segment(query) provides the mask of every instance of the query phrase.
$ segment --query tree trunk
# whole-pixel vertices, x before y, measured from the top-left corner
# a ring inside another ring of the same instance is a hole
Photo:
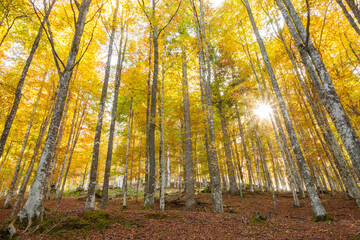
[[[242,169],[242,164],[240,160],[239,152],[238,150],[236,141],[234,135],[233,137],[233,144],[235,148],[234,150],[233,148],[233,155],[236,155],[237,168],[238,170],[239,175],[238,180],[239,178],[239,183],[240,197],[241,201],[243,200],[243,196],[242,189],[245,183],[244,184],[244,179]],[[235,152],[235,154],[234,153]]]
[[[72,140],[72,143],[70,149],[69,158],[62,185],[61,189],[59,193],[57,208],[59,207],[62,196],[65,186],[67,178],[68,173],[70,166],[72,158],[81,130],[82,124],[85,118],[86,114],[86,105],[88,104],[85,104],[85,106],[83,108],[80,119],[77,119],[77,124],[75,124],[75,129],[77,128],[75,135]]]
[[[243,145],[244,156],[248,172],[248,173],[250,192],[254,192],[253,182],[252,173],[251,163],[250,158],[248,153],[247,148],[245,141],[245,136],[242,125],[239,113],[238,107],[236,104],[236,115],[240,132],[242,147]]]
[[[278,175],[276,169],[273,153],[272,146],[270,142],[271,141],[267,141],[269,149],[269,150],[271,157],[272,165],[274,174],[276,189],[278,191],[280,191],[279,182]]]
[[[139,155],[138,168],[137,184],[136,190],[137,188],[136,193],[136,202],[138,202],[138,198],[140,187],[140,178],[141,164],[142,144],[142,136],[141,134],[139,147],[140,149]]]
[[[280,149],[281,154],[285,168],[290,184],[290,189],[291,189],[294,201],[294,206],[299,207],[300,207],[300,203],[297,196],[296,189],[296,182],[294,174],[291,172],[288,161],[291,161],[291,159],[287,159],[286,155],[286,151],[284,151],[284,149],[281,144],[280,138],[275,125],[272,117],[271,116],[271,121],[272,125],[276,138],[278,145]],[[283,142],[287,140],[285,138],[285,140]],[[298,188],[301,189],[303,188]]]
[[[51,108],[48,114],[45,114],[45,116],[41,124],[40,131],[35,145],[33,154],[29,165],[24,178],[21,185],[19,192],[17,196],[11,213],[11,217],[16,215],[19,211],[25,194],[27,185],[30,179],[35,163],[37,156],[41,146],[42,140],[46,132],[50,119],[51,113],[52,115],[52,110],[53,106],[51,106]]]
[[[311,180],[309,170],[307,166],[304,158],[293,126],[289,115],[287,110],[276,78],[269,60],[265,46],[262,40],[254,19],[250,8],[248,0],[245,0],[245,4],[254,32],[262,54],[264,62],[270,78],[274,91],[276,95],[281,112],[283,116],[286,127],[293,149],[295,155],[302,174],[302,176],[305,182],[311,203],[312,208],[315,215],[318,219],[326,219],[326,212],[322,204],[316,191],[313,183]]]
[[[335,126],[349,155],[358,178],[360,179],[360,140],[345,111],[335,89],[330,76],[319,54],[308,35],[308,34],[290,0],[283,0],[284,4],[280,0],[276,0],[278,7],[279,7],[291,34],[295,42],[305,66],[308,71],[314,85],[324,106],[329,114]]]
[[[126,201],[127,199],[127,182],[128,162],[130,147],[131,123],[132,109],[133,97],[131,97],[130,104],[129,115],[128,119],[127,136],[126,154],[125,161],[125,170],[123,182],[123,207],[126,207],[127,205]]]
[[[6,153],[4,157],[2,163],[1,161],[0,169],[0,173],[3,166],[6,161],[10,150],[12,146],[13,141],[11,141],[9,146],[6,151]]]
[[[56,183],[56,192],[55,199],[59,199],[60,197],[61,181],[62,183],[63,176],[65,169],[66,163],[67,163],[70,151],[72,138],[74,137],[74,129],[76,122],[75,122],[78,109],[78,100],[77,102],[74,111],[72,121],[70,132],[68,138],[67,146],[62,166],[60,170],[60,174]]]
[[[150,113],[149,126],[149,132],[147,138],[147,143],[149,150],[149,168],[148,187],[148,191],[144,200],[144,207],[147,207],[153,209],[154,207],[155,183],[155,170],[156,164],[155,149],[155,129],[156,105],[157,87],[159,67],[159,60],[158,37],[158,31],[157,24],[152,25],[152,35],[154,51],[154,56],[153,75],[151,93]],[[156,5],[155,0],[152,0],[152,11],[153,17],[155,20],[155,9]]]
[[[257,153],[255,149],[255,147],[254,142],[252,136],[251,139],[251,144],[253,152],[255,162],[256,172],[258,186],[257,184],[257,190],[259,190],[263,192],[264,191],[261,179],[260,172],[259,163]]]
[[[201,80],[204,87],[205,103],[205,111],[208,125],[207,128],[209,132],[209,148],[210,158],[211,162],[209,162],[210,169],[211,185],[211,189],[213,208],[213,212],[223,212],[223,204],[220,181],[220,177],[217,154],[215,143],[215,132],[214,125],[212,96],[210,83],[211,75],[209,53],[206,46],[205,28],[203,22],[203,18],[204,14],[203,10],[202,1],[200,1],[200,22],[196,22],[196,29],[198,41],[199,53],[199,61],[201,66],[202,72],[202,78]],[[194,9],[196,12],[194,2],[193,4]],[[203,49],[204,44],[205,52]],[[205,65],[205,59],[206,61],[206,68]]]
[[[111,116],[111,120],[109,132],[109,136],[107,153],[106,160],[103,185],[101,203],[100,208],[104,210],[106,208],[108,196],[108,191],[110,174],[112,157],[113,151],[113,141],[115,133],[116,120],[118,103],[119,88],[120,88],[122,70],[125,54],[127,42],[127,35],[126,37],[124,47],[122,43],[123,41],[123,32],[124,28],[121,26],[121,34],[119,46],[119,50],[116,70],[114,94],[112,108]],[[118,9],[119,1],[117,0],[117,9]],[[116,19],[116,17],[114,14],[114,23]],[[115,14],[118,11],[118,10],[115,10]]]
[[[221,99],[217,106],[219,111],[221,121],[221,125],[223,136],[223,141],[226,159],[227,169],[229,179],[230,187],[229,192],[234,195],[238,195],[239,193],[238,186],[237,188],[234,167],[232,160],[230,146],[230,141],[228,132],[227,127],[227,123],[224,115],[222,103],[223,104],[222,100]]]
[[[38,105],[41,95],[43,87],[44,86],[41,86],[38,93],[37,98],[34,104],[33,109],[31,113],[30,119],[28,122],[28,124],[24,139],[22,145],[18,158],[13,176],[10,186],[8,190],[4,205],[5,210],[6,209],[11,208],[11,201],[14,193],[15,187],[17,183],[20,170],[21,163],[25,150],[33,123],[33,122]]]
[[[50,184],[46,186],[45,191],[46,192],[45,199],[49,199],[52,181],[52,176],[55,172],[56,166],[58,159],[58,155],[60,151],[62,139],[64,134],[65,126],[66,128],[67,115],[69,107],[69,103],[71,98],[71,89],[68,94],[65,106],[60,124],[60,126],[54,147],[54,152],[53,152],[51,157],[51,161],[47,170],[47,176],[48,176],[50,180]],[[62,167],[63,167],[61,170],[62,172],[65,166],[65,162]],[[56,189],[60,189],[60,182],[59,184]],[[51,172],[51,168],[53,169]],[[49,175],[50,172],[50,177]]]
[[[91,166],[89,183],[88,187],[88,191],[85,204],[85,210],[93,210],[95,206],[95,191],[97,179],[97,175],[99,152],[101,138],[102,126],[105,108],[106,98],[108,88],[111,63],[112,56],[113,52],[113,46],[115,34],[116,26],[116,19],[119,6],[119,0],[117,0],[116,5],[115,11],[114,11],[110,37],[109,44],[107,60],[105,70],[105,75],[104,80],[100,102],[97,124],[95,134],[93,149]]]
[[[42,202],[44,197],[44,189],[47,184],[47,171],[51,160],[51,156],[54,149],[55,142],[59,127],[63,112],[71,76],[76,62],[76,57],[79,50],[81,37],[84,29],[86,17],[91,1],[92,0],[83,0],[81,3],[77,20],[75,26],[75,31],[67,62],[64,70],[59,81],[60,83],[58,90],[55,106],[44,147],[34,182],[30,191],[28,199],[24,206],[18,215],[21,220],[27,219],[29,221],[35,217],[39,218],[43,210]]]
[[[193,162],[192,149],[192,142],[191,127],[190,114],[189,93],[188,88],[187,65],[186,53],[184,49],[182,51],[182,87],[184,110],[184,119],[185,141],[185,165],[186,177],[185,181],[186,189],[186,204],[185,209],[190,211],[195,209],[196,203],[195,197],[194,180]]]
[[[147,101],[146,120],[146,143],[145,162],[145,178],[144,195],[144,199],[145,201],[148,192],[149,186],[149,148],[148,139],[150,124],[150,115],[151,87],[151,82],[150,84],[151,78],[151,71],[152,49],[152,35],[150,30],[149,43],[149,60],[148,64],[149,70],[148,74],[147,91]]]
[[[160,117],[161,123],[161,133],[160,140],[161,138],[160,144],[161,150],[159,158],[160,180],[160,210],[164,210],[165,208],[165,186],[166,182],[165,181],[165,138],[164,131],[165,133],[164,124],[164,117],[165,119],[164,112],[164,90],[165,70],[165,64],[166,46],[166,42],[164,39],[164,51],[162,57],[162,75],[161,96],[161,108],[160,112],[161,118]]]
[[[47,20],[54,4],[56,0],[53,0],[48,8],[45,12],[45,14],[40,26],[36,37],[34,41],[29,55],[27,59],[24,67],[19,81],[16,88],[15,93],[14,102],[12,106],[11,110],[8,116],[7,117],[1,137],[0,142],[0,157],[2,156],[3,152],[12,124],[17,112],[18,106],[19,106],[22,95],[22,89],[29,69],[34,56],[39,44],[42,34],[43,29],[43,25]]]

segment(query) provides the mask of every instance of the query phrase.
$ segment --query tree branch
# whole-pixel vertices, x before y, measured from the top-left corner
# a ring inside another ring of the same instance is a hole
[[[163,30],[166,29],[166,28],[171,22],[177,13],[182,3],[182,0],[180,0],[180,2],[175,12],[171,17],[165,26],[159,30],[157,38],[158,36],[158,39],[160,35]]]

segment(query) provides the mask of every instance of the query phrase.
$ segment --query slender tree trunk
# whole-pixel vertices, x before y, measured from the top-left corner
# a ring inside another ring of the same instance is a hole
[[[45,12],[45,14],[40,26],[36,37],[34,41],[29,55],[27,59],[20,78],[15,91],[14,102],[12,106],[11,110],[8,116],[7,117],[2,134],[0,140],[0,157],[2,156],[3,152],[12,124],[17,112],[18,106],[19,106],[22,95],[22,90],[25,80],[26,77],[32,61],[39,44],[42,34],[43,29],[43,25],[47,20],[54,4],[56,0],[53,0],[48,8]]]
[[[47,137],[41,157],[36,176],[34,182],[30,191],[28,199],[24,206],[18,215],[21,220],[27,219],[31,224],[31,219],[40,217],[43,211],[42,203],[44,196],[44,189],[46,186],[48,181],[47,176],[47,172],[51,159],[52,153],[54,149],[55,142],[62,116],[71,77],[76,61],[76,57],[79,50],[81,37],[84,29],[85,23],[91,0],[84,0],[79,7],[79,12],[75,27],[75,31],[68,58],[65,68],[61,75],[59,82],[60,82],[53,115],[51,121]]]
[[[209,148],[210,158],[211,162],[209,162],[210,169],[211,185],[211,189],[213,208],[213,212],[223,212],[223,205],[221,189],[219,168],[216,148],[215,143],[215,132],[214,125],[212,96],[210,83],[211,75],[209,53],[207,49],[207,44],[205,40],[205,29],[203,21],[204,15],[202,1],[200,1],[200,22],[196,21],[196,29],[198,40],[199,54],[199,58],[202,71],[202,82],[204,87],[205,103],[205,107],[208,126],[207,125],[209,136]],[[194,13],[197,14],[195,8],[194,1],[193,3]],[[205,65],[205,60],[206,62],[206,68]]]
[[[293,126],[289,115],[287,110],[276,78],[269,60],[265,46],[261,38],[250,8],[248,0],[245,0],[245,4],[254,32],[262,54],[264,62],[270,78],[274,91],[279,102],[279,106],[285,122],[286,128],[288,132],[290,140],[292,144],[294,152],[304,180],[306,185],[309,196],[311,203],[312,208],[315,215],[319,220],[326,220],[326,212],[322,204],[316,191],[313,183],[311,180],[309,170],[307,166],[304,158]]]
[[[45,190],[46,194],[45,195],[45,199],[49,199],[50,198],[50,194],[52,182],[52,177],[56,169],[56,165],[58,160],[58,156],[60,151],[62,139],[63,137],[66,125],[68,109],[69,109],[69,104],[71,97],[71,90],[69,90],[69,91],[65,105],[62,118],[60,123],[60,127],[58,133],[55,143],[54,148],[54,152],[53,152],[51,157],[51,161],[47,170],[47,176],[49,177],[50,181],[49,185],[46,186]],[[60,182],[59,184],[57,189],[60,188]],[[65,167],[65,163],[64,162],[63,167]],[[63,171],[63,168],[60,170]],[[52,171],[50,170],[53,169]]]
[[[60,170],[60,174],[56,183],[56,192],[55,199],[59,199],[60,197],[61,188],[61,184],[63,177],[63,176],[65,169],[66,164],[68,160],[71,146],[72,142],[72,138],[75,136],[74,129],[76,123],[76,119],[78,108],[77,104],[79,103],[77,102],[74,110],[71,127],[70,132],[68,137],[68,141],[62,166]]]
[[[342,1],[343,0],[336,0],[337,4],[338,3],[342,10],[345,16],[348,20],[350,24],[354,29],[357,33],[359,36],[360,34],[360,29],[359,27],[352,16],[351,15],[347,9],[345,5]]]
[[[147,91],[147,101],[146,120],[146,145],[145,164],[145,178],[144,197],[144,202],[149,189],[149,148],[148,139],[150,124],[150,116],[151,88],[151,82],[150,84],[151,78],[151,74],[152,70],[151,66],[152,54],[152,35],[150,30],[149,43],[149,60],[148,64],[149,70],[148,74]]]
[[[119,50],[117,63],[115,81],[115,85],[113,101],[111,116],[111,120],[109,133],[109,137],[107,153],[103,185],[101,202],[100,209],[106,209],[107,202],[108,196],[108,191],[110,175],[111,165],[113,150],[113,141],[115,133],[116,120],[118,103],[118,99],[119,91],[121,80],[122,69],[125,56],[127,41],[127,35],[126,37],[124,47],[123,44],[123,32],[124,28],[122,26],[121,30],[121,34],[119,46]],[[117,0],[117,9],[119,4]],[[114,23],[116,19],[114,15]]]
[[[186,177],[185,181],[186,189],[186,203],[185,210],[194,210],[196,203],[195,197],[194,180],[193,162],[192,149],[192,142],[191,127],[190,114],[189,93],[188,88],[187,65],[186,53],[184,49],[182,51],[182,87],[184,110],[184,119],[185,141],[185,163]]]
[[[144,206],[153,209],[154,207],[155,183],[155,170],[156,166],[155,147],[155,129],[156,105],[157,87],[159,67],[159,60],[158,37],[158,31],[157,24],[152,25],[152,35],[154,50],[154,58],[153,75],[151,93],[150,113],[149,126],[149,132],[147,138],[147,143],[149,150],[149,168],[148,187],[148,191],[144,200]],[[152,0],[152,16],[155,20],[155,12],[156,4],[155,0]]]
[[[236,184],[236,181],[233,162],[232,162],[230,146],[230,141],[228,132],[227,127],[227,123],[224,115],[222,103],[223,104],[222,100],[221,99],[218,105],[217,105],[219,112],[221,121],[221,125],[223,136],[223,141],[226,159],[227,168],[230,186],[229,193],[236,195],[240,193]]]
[[[137,184],[136,190],[137,188],[136,193],[136,202],[138,202],[138,198],[140,187],[140,178],[141,164],[142,144],[142,136],[141,134],[139,147],[140,149],[139,155],[138,168]]]
[[[24,139],[22,145],[18,158],[15,168],[12,180],[9,188],[7,194],[3,208],[7,208],[5,209],[11,208],[11,201],[14,193],[15,187],[18,181],[18,178],[20,170],[21,163],[29,137],[36,111],[41,95],[43,87],[44,86],[41,86],[38,93],[37,98],[34,104],[33,109],[31,113],[30,119],[28,122],[28,124]]]
[[[358,178],[360,178],[360,140],[355,130],[352,126],[351,122],[344,109],[335,89],[331,78],[318,52],[309,37],[309,32],[308,34],[290,0],[276,0],[277,4],[280,9],[282,14],[299,51],[305,66],[308,71],[314,85],[324,106],[329,114],[335,126],[349,155]]]
[[[238,107],[236,104],[236,116],[238,121],[238,125],[240,132],[242,147],[243,145],[244,156],[248,172],[249,184],[250,188],[250,192],[254,192],[253,181],[252,175],[251,164],[250,158],[248,153],[247,148],[245,141],[245,136],[241,121],[239,112]]]
[[[286,151],[284,151],[284,149],[281,144],[280,138],[273,120],[272,115],[271,117],[271,121],[272,125],[276,138],[278,145],[280,149],[281,154],[285,168],[290,184],[290,189],[291,189],[294,201],[294,206],[299,207],[300,207],[300,203],[296,192],[296,182],[294,174],[292,174],[292,173],[289,166],[288,159],[290,162],[289,158],[287,159],[286,155]]]
[[[133,97],[131,97],[130,104],[129,114],[127,132],[127,142],[126,149],[125,170],[123,182],[123,207],[125,208],[127,205],[126,201],[127,199],[127,182],[128,162],[130,147],[131,123],[132,109]]]
[[[130,178],[129,191],[130,198],[132,198],[133,192],[132,194],[132,189],[133,173],[133,169],[134,155],[134,151],[135,150],[132,150],[131,158],[130,174]],[[133,123],[134,113],[132,113],[132,118],[131,123],[132,121],[131,128],[131,132],[133,132]],[[132,145],[132,149],[133,149],[134,149],[135,146],[134,141],[135,143],[135,135],[133,138]]]
[[[244,184],[244,179],[242,169],[242,163],[240,161],[239,151],[238,150],[236,141],[234,135],[233,137],[233,143],[235,148],[233,152],[235,152],[237,165],[239,174],[239,183],[240,197],[241,201],[243,200],[243,196],[242,189]]]
[[[7,147],[6,153],[4,157],[2,163],[1,161],[0,169],[0,173],[3,166],[6,161],[10,150],[12,146],[13,141],[11,141],[8,148]]]
[[[256,172],[258,186],[257,184],[257,190],[259,190],[259,188],[262,192],[264,191],[261,179],[260,172],[259,164],[258,160],[257,151],[256,153],[254,142],[252,137],[251,140],[251,144],[253,152],[255,162]]]
[[[19,192],[17,196],[11,213],[11,217],[16,215],[19,211],[25,194],[27,185],[30,179],[35,163],[37,156],[41,146],[42,140],[45,135],[48,125],[50,121],[50,117],[52,113],[52,110],[53,106],[51,106],[51,108],[48,114],[45,114],[45,116],[41,124],[41,125],[38,137],[35,145],[33,154],[29,165],[24,178],[21,185]]]
[[[81,113],[80,119],[77,120],[77,124],[75,124],[75,128],[77,128],[77,129],[74,135],[75,135],[73,139],[72,138],[72,143],[70,149],[69,158],[62,185],[61,189],[59,193],[57,208],[59,207],[66,182],[73,154],[79,137],[81,130],[83,121],[84,121],[86,114],[86,103],[85,106],[83,108],[82,115]]]
[[[165,207],[165,183],[166,185],[165,178],[165,148],[165,140],[164,117],[165,119],[164,112],[164,103],[165,99],[164,92],[165,69],[165,56],[167,51],[166,50],[166,42],[164,39],[164,51],[162,57],[162,75],[161,96],[161,111],[160,109],[161,116],[160,121],[161,119],[161,137],[160,135],[161,142],[160,140],[161,148],[161,154],[159,157],[160,163],[159,161],[160,175],[160,210],[164,211]]]
[[[97,124],[96,128],[93,148],[92,159],[90,174],[90,178],[88,187],[88,191],[85,206],[85,210],[93,210],[95,206],[95,191],[97,179],[98,162],[101,137],[102,127],[105,108],[106,98],[107,93],[108,89],[110,70],[113,51],[113,46],[115,34],[116,26],[116,19],[119,7],[119,0],[117,0],[116,5],[115,11],[114,11],[110,37],[109,44],[107,60],[105,70],[105,75],[104,80],[100,102]]]
[[[277,174],[274,158],[273,153],[272,146],[270,142],[271,141],[266,142],[268,143],[269,150],[271,157],[272,165],[274,174],[276,189],[278,191],[280,191],[279,184],[278,174]]]

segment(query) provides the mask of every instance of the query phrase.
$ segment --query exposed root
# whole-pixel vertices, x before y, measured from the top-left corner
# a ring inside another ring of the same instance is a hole
[[[33,222],[31,217],[28,217],[28,224],[24,231],[24,232],[28,231],[28,230],[32,225]]]
[[[12,222],[9,224],[8,229],[10,235],[10,239],[15,235],[17,231],[16,230],[15,226],[14,225],[17,219],[18,218],[14,218]]]

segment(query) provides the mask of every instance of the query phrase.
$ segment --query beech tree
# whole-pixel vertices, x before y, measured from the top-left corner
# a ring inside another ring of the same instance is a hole
[[[90,6],[91,0],[86,0],[81,2],[81,4],[77,3],[77,7],[79,11],[75,26],[75,31],[71,47],[65,67],[61,74],[61,77],[59,81],[59,87],[53,114],[51,120],[48,133],[42,153],[37,171],[37,173],[30,191],[29,196],[24,206],[18,214],[20,219],[29,221],[29,226],[30,226],[33,218],[39,218],[42,213],[43,215],[43,208],[42,203],[44,196],[44,189],[47,183],[47,175],[46,173],[49,166],[50,160],[62,115],[69,85],[73,69],[76,63],[76,58],[79,51],[80,40],[84,30],[86,18]]]

